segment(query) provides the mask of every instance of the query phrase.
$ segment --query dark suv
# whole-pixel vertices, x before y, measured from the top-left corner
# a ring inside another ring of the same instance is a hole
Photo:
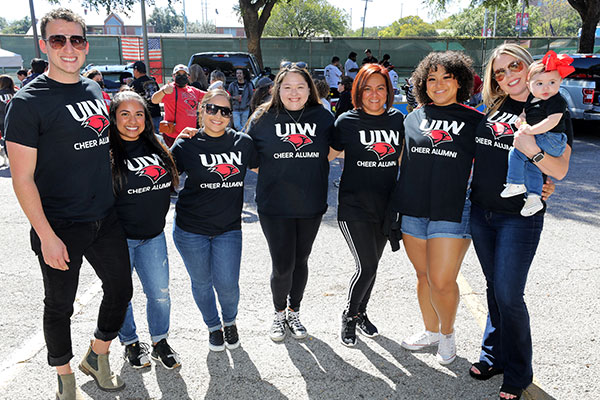
[[[250,74],[251,80],[254,85],[261,75],[261,71],[258,63],[254,55],[244,52],[203,52],[192,55],[187,66],[189,67],[193,64],[197,64],[210,72],[216,69],[220,69],[225,75],[227,85],[235,80],[235,70],[238,68],[245,68]]]
[[[575,71],[564,79],[560,89],[560,93],[567,102],[569,112],[572,119],[589,120],[600,120],[600,55],[573,54],[575,55],[570,55],[574,60],[571,65],[575,67]]]

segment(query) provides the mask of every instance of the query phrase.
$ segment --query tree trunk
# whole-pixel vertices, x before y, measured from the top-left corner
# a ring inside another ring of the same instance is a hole
[[[593,53],[594,51],[596,26],[600,20],[600,0],[568,0],[569,4],[578,12],[582,20],[581,34],[578,47],[578,53]]]
[[[261,70],[264,68],[262,57],[262,53],[260,44],[260,40],[265,26],[270,16],[273,7],[278,0],[258,0],[253,2],[253,0],[239,0],[240,11],[242,16],[245,31],[247,39],[247,43],[248,51],[257,57]]]

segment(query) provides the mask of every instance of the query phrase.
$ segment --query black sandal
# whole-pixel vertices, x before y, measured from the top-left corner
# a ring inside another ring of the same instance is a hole
[[[469,370],[470,376],[478,380],[484,381],[489,379],[496,375],[503,373],[503,369],[496,368],[483,361],[479,361],[471,365],[471,367]],[[474,367],[480,372],[479,374],[475,373],[472,369]]]
[[[498,397],[502,400],[519,400],[521,397],[523,390],[524,389],[514,387],[510,385],[504,384],[500,387],[500,393],[504,393],[510,395],[515,396],[515,397],[511,399],[507,399],[502,397]]]

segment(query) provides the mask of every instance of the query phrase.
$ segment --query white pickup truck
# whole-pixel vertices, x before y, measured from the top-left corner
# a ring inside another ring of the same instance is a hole
[[[560,93],[566,101],[571,118],[575,120],[600,120],[600,55],[594,54],[575,54],[570,55],[574,60],[571,65],[575,67],[575,71],[563,80],[560,89]]]

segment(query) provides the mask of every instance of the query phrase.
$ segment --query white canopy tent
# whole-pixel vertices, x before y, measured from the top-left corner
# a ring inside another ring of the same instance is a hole
[[[8,51],[9,50],[0,49],[0,68],[22,68],[23,62],[22,56],[18,54]]]

